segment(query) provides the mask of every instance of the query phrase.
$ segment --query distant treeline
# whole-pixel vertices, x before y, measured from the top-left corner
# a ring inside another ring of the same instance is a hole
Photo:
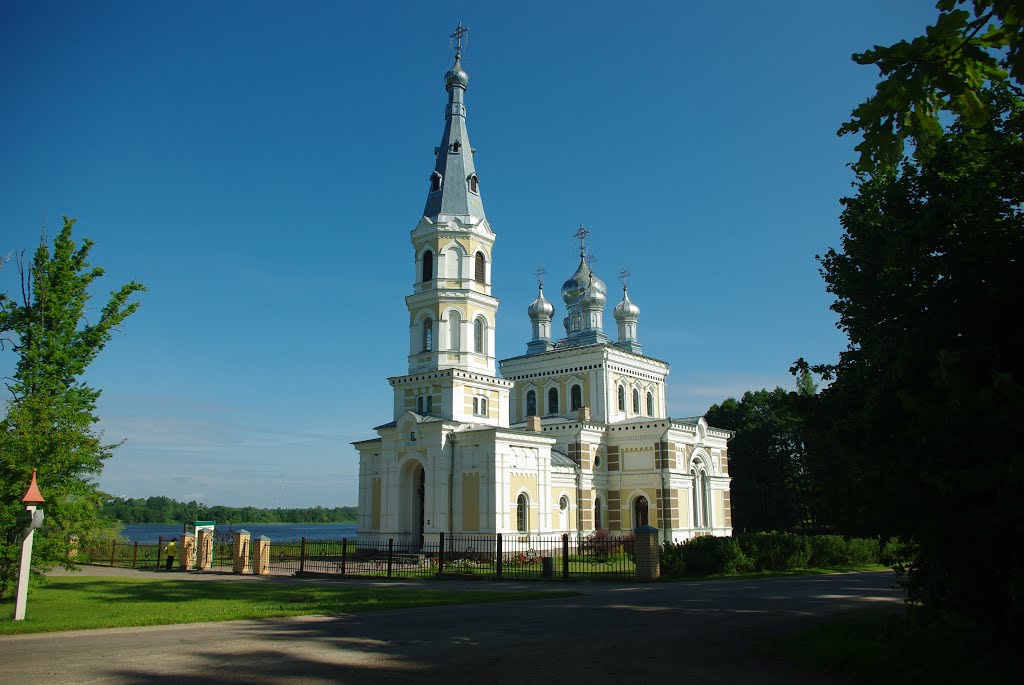
[[[206,520],[214,520],[220,523],[354,523],[357,519],[357,507],[273,508],[209,506],[193,501],[186,503],[177,501],[165,496],[153,496],[146,498],[127,498],[113,497],[103,501],[102,512],[108,518],[117,520],[124,524],[166,524]]]

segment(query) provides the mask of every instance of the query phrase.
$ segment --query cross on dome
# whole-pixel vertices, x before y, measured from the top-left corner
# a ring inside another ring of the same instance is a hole
[[[457,55],[461,53],[462,45],[462,39],[468,35],[469,31],[468,27],[463,26],[460,20],[455,30],[450,36],[451,41],[455,41]]]

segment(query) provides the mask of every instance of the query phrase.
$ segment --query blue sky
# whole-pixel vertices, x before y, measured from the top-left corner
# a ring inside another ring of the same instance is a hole
[[[743,390],[793,384],[787,370],[797,357],[830,362],[844,346],[814,256],[839,243],[839,198],[851,192],[854,141],[834,132],[875,86],[877,70],[850,62],[850,53],[918,35],[936,14],[931,0],[491,3],[421,2],[7,2],[0,6],[0,253],[33,248],[44,223],[52,235],[65,215],[78,217],[77,236],[96,240],[92,262],[108,270],[98,296],[133,278],[148,286],[141,308],[89,370],[88,381],[104,390],[99,409],[107,439],[125,441],[99,478],[104,490],[119,496],[165,495],[213,504],[269,506],[355,505],[358,459],[350,444],[392,418],[388,377],[405,373],[408,336],[404,299],[414,280],[409,233],[420,218],[446,103],[442,77],[450,62],[448,36],[459,19],[472,29],[466,54],[468,122],[488,218],[498,236],[492,282],[501,303],[496,337],[499,359],[525,352],[537,265],[546,266],[549,297],[575,269],[573,232],[581,222],[590,227],[597,272],[615,293],[619,269],[630,269],[630,298],[642,308],[638,333],[647,353],[670,363],[669,414],[686,417]],[[9,265],[0,272],[0,289],[14,293],[17,273]],[[14,360],[0,351],[0,374],[9,374]]]

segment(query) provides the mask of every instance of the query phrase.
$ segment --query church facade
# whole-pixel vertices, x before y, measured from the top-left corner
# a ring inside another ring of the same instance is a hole
[[[629,298],[626,287],[613,311],[618,336],[613,340],[603,331],[607,286],[588,265],[583,248],[585,228],[576,233],[582,242],[579,266],[562,286],[564,338],[551,334],[555,308],[544,296],[542,282],[528,312],[533,334],[523,355],[499,362],[495,358],[497,298],[492,294],[491,269],[496,238],[485,215],[466,123],[465,95],[469,81],[457,49],[454,65],[444,76],[448,102],[423,216],[411,233],[414,284],[407,298],[409,345],[407,374],[389,378],[394,394],[392,420],[375,428],[378,437],[353,443],[359,454],[359,540],[391,540],[408,549],[421,549],[445,534],[588,535],[595,531],[626,532],[646,524],[657,527],[662,540],[682,541],[698,535],[731,535],[727,446],[731,432],[708,426],[703,417],[671,418],[666,411],[667,362],[645,355],[638,336],[639,309]]]

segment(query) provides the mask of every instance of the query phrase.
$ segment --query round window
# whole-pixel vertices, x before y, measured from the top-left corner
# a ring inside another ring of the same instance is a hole
[[[601,458],[599,455],[594,457],[594,468],[596,469],[600,467],[601,465]]]
[[[559,501],[559,509],[562,511],[567,511],[569,504],[568,497],[562,496]]]

